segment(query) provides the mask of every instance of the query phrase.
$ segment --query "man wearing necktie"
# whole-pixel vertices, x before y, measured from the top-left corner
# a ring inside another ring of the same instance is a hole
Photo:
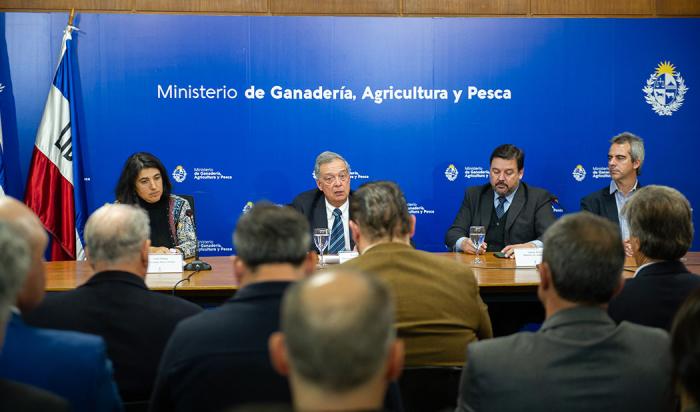
[[[452,225],[447,232],[445,240],[446,246],[452,250],[474,254],[475,250],[468,236],[470,226],[484,226],[486,230],[486,237],[480,252],[486,251],[503,252],[509,257],[514,257],[513,250],[517,248],[542,247],[541,237],[545,231],[555,220],[550,203],[556,198],[546,190],[528,185],[521,181],[524,174],[524,151],[511,144],[504,144],[495,149],[490,158],[490,182],[484,185],[471,187],[466,190],[463,202]]]
[[[311,231],[316,228],[328,228],[330,232],[330,238],[326,253],[335,254],[344,250],[352,250],[355,245],[350,235],[348,223],[349,219],[349,199],[351,195],[350,186],[350,165],[341,155],[329,151],[325,151],[317,156],[314,169],[314,175],[316,179],[317,189],[310,190],[300,194],[292,201],[291,206],[305,216],[309,222]],[[312,249],[317,251],[315,245],[312,245]]]

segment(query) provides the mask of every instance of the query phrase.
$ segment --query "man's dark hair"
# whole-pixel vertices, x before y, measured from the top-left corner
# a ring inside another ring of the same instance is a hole
[[[308,222],[300,213],[289,207],[282,207],[265,202],[257,204],[247,213],[240,218],[236,226],[233,238],[237,256],[254,272],[260,264],[277,263],[287,263],[297,266],[303,262],[309,249],[311,236]]]
[[[388,181],[379,181],[364,184],[354,193],[350,200],[350,215],[352,220],[359,225],[363,232],[371,239],[380,239],[387,238],[391,240],[409,235],[411,230],[410,217],[404,195],[396,183]]]
[[[519,148],[511,144],[503,144],[494,149],[491,155],[489,163],[491,163],[495,157],[500,158],[507,160],[516,159],[518,171],[522,170],[524,166],[525,157],[525,153]]]
[[[560,297],[569,301],[584,304],[599,304],[606,303],[611,299],[620,283],[625,258],[624,249],[619,231],[616,225],[606,219],[587,212],[582,212],[562,217],[545,231],[544,238],[543,262],[549,265],[551,271],[553,285]]]

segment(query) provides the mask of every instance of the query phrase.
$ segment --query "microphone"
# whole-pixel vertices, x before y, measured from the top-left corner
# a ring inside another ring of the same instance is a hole
[[[185,213],[186,215],[191,221],[195,234],[195,253],[194,260],[188,263],[184,266],[184,270],[193,271],[197,272],[205,270],[210,270],[212,269],[211,265],[203,261],[199,260],[199,248],[194,216],[192,209],[187,209]]]

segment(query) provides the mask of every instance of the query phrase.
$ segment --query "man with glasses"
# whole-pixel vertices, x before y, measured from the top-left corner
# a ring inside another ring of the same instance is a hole
[[[302,193],[295,197],[291,204],[292,207],[304,215],[308,220],[312,233],[314,228],[327,228],[331,232],[327,252],[333,254],[345,250],[351,250],[356,246],[350,235],[348,224],[349,217],[350,177],[350,165],[341,155],[327,150],[317,156],[315,163],[314,172],[317,188]],[[312,245],[313,250],[319,251]]]
[[[484,226],[486,230],[486,237],[480,248],[480,253],[484,251],[502,252],[508,257],[514,257],[514,248],[542,247],[541,238],[545,231],[555,220],[551,206],[554,196],[546,190],[528,185],[521,181],[524,173],[524,151],[511,144],[504,144],[494,150],[490,158],[490,182],[484,185],[471,187],[466,190],[462,204],[452,225],[447,232],[444,242],[449,249],[474,254],[476,250],[469,238],[469,226]]]

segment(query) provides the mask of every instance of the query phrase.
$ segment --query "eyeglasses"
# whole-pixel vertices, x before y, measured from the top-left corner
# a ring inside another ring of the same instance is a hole
[[[346,172],[342,172],[337,175],[326,175],[321,178],[321,179],[324,183],[328,185],[333,184],[338,179],[341,183],[345,183],[348,179],[350,175]]]

